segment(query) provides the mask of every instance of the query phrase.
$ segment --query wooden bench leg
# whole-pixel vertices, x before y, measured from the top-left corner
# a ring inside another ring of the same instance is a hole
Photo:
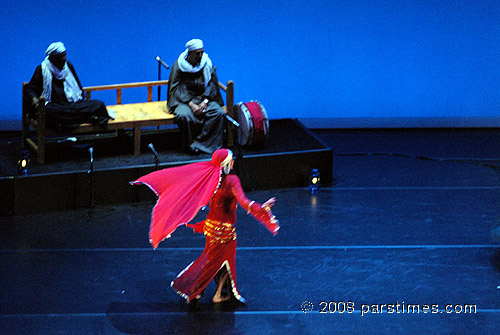
[[[134,155],[140,155],[141,139],[140,137],[141,133],[141,128],[138,126],[137,126],[133,128],[134,134]]]
[[[46,136],[44,131],[39,131],[38,136],[37,143],[38,141],[38,151],[37,149],[38,162],[39,164],[43,164],[45,163],[46,153]]]
[[[40,99],[43,107],[39,111],[38,115],[37,140],[37,144],[38,148],[37,152],[38,158],[38,164],[45,164],[46,154],[46,110],[45,106],[44,99]]]
[[[29,124],[29,117],[27,109],[27,101],[26,93],[25,95],[27,83],[23,83],[22,90],[22,148],[26,148],[27,146],[27,142],[26,144],[27,139],[29,136],[30,125]]]
[[[22,148],[26,148],[27,146],[27,142],[26,144],[27,139],[29,136],[29,125],[28,116],[24,114],[26,113],[23,110],[22,121]]]

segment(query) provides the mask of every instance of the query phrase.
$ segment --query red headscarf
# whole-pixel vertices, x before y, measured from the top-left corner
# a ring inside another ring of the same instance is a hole
[[[137,185],[144,184],[151,188],[159,197],[158,201],[153,209],[151,226],[150,227],[150,241],[155,249],[161,241],[169,237],[174,230],[181,225],[187,223],[195,217],[201,207],[205,206],[214,194],[220,184],[222,169],[232,158],[232,152],[227,149],[219,149],[213,153],[211,161],[206,161],[194,163],[182,166],[155,171],[136,180],[132,184]]]

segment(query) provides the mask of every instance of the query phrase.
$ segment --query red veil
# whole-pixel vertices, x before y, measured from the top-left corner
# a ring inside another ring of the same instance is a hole
[[[194,218],[200,209],[207,204],[216,191],[220,183],[222,170],[222,165],[232,158],[232,154],[230,150],[226,149],[219,149],[214,152],[211,161],[204,161],[153,172],[142,177],[130,183],[134,185],[145,184],[155,192],[159,198],[153,209],[151,226],[149,235],[152,246],[156,249],[159,243],[170,236],[173,231],[181,225],[187,223]]]

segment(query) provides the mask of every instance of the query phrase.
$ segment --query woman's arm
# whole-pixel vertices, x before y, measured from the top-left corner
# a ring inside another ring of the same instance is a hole
[[[263,204],[260,204],[247,198],[242,188],[239,178],[235,175],[227,175],[231,178],[232,188],[232,192],[235,197],[242,208],[246,210],[248,214],[250,214],[258,221],[268,230],[274,235],[276,235],[280,227],[279,222],[276,218],[271,212],[271,208],[274,204],[276,200],[274,197],[270,199]]]

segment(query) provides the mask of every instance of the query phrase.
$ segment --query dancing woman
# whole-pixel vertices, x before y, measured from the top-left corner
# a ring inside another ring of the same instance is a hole
[[[169,237],[178,226],[185,224],[193,228],[195,233],[204,233],[206,240],[205,248],[201,256],[183,270],[171,283],[174,290],[189,302],[199,298],[212,279],[216,280],[217,286],[212,301],[217,303],[231,299],[231,295],[243,304],[245,300],[239,293],[236,282],[235,256],[236,252],[236,235],[235,228],[237,203],[262,224],[274,235],[278,233],[279,223],[270,210],[275,202],[275,198],[271,198],[262,205],[248,199],[243,190],[238,176],[229,174],[234,164],[232,152],[227,149],[220,149],[214,152],[211,161],[201,162],[154,172],[138,179],[132,184],[146,184],[160,197],[153,211],[150,233],[150,240],[155,249],[162,240]],[[197,213],[204,206],[209,202],[209,213],[204,221],[191,225],[187,224]],[[229,295],[223,295],[223,288],[228,288]]]

